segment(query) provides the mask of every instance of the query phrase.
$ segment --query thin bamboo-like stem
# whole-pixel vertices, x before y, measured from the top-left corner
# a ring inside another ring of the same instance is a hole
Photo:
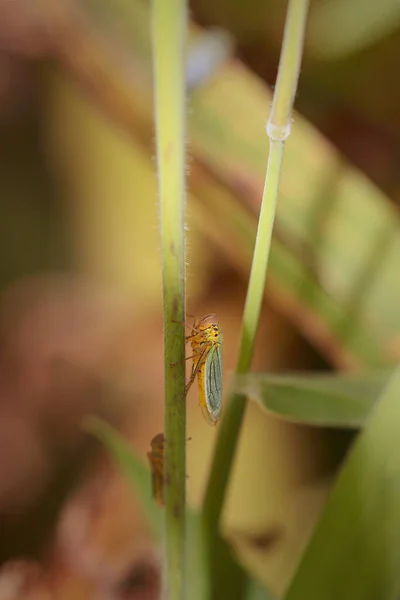
[[[185,330],[182,324],[185,319],[185,206],[186,202],[185,147],[185,52],[187,9],[185,0],[153,0],[152,23],[157,155],[157,167],[159,187],[160,224],[162,244],[162,264],[164,315],[165,412],[164,419],[165,450],[164,467],[165,489],[165,534],[163,580],[163,597],[169,600],[184,600],[186,595],[185,539],[186,431],[185,378]]]
[[[237,374],[246,372],[250,368],[263,297],[281,171],[284,143],[290,133],[291,125],[291,114],[300,68],[308,6],[308,0],[289,0],[283,43],[276,86],[271,114],[267,126],[267,131],[270,141],[270,149],[253,259],[244,312],[238,361],[236,369]],[[218,533],[219,522],[243,419],[246,397],[234,394],[229,400],[221,423],[203,507],[203,516],[210,545],[214,543],[213,539]]]

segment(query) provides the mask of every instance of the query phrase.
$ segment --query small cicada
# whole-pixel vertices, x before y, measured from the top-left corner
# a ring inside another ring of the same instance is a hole
[[[222,402],[222,346],[223,338],[216,314],[211,314],[202,318],[198,323],[194,322],[191,334],[186,337],[186,342],[190,341],[193,353],[193,363],[191,375],[186,387],[186,394],[187,394],[197,375],[199,391],[199,404],[203,414],[207,422],[212,425],[216,424],[220,417]]]
[[[151,441],[151,451],[147,453],[147,456],[149,461],[152,474],[152,478],[153,496],[155,500],[160,506],[164,506],[164,447],[165,439],[163,433],[158,433]]]

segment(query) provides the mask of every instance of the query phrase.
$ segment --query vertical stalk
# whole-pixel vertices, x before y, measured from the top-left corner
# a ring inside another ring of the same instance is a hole
[[[270,149],[252,265],[244,310],[239,355],[236,370],[237,374],[245,372],[250,368],[263,297],[281,171],[284,143],[290,133],[291,125],[291,115],[300,68],[308,6],[308,0],[289,0],[283,43],[271,114],[267,126],[267,131],[270,141]],[[207,487],[203,508],[203,515],[208,536],[209,543],[213,544],[218,533],[219,522],[243,419],[246,397],[235,394],[230,398],[222,420]]]
[[[162,246],[162,267],[164,314],[165,412],[164,416],[165,454],[164,466],[165,488],[165,538],[163,576],[163,597],[169,600],[184,600],[186,576],[185,559],[186,415],[185,392],[185,332],[183,324],[185,317],[185,243],[184,232],[186,195],[185,186],[185,53],[187,10],[185,0],[153,0],[152,15],[152,30],[157,152],[157,165],[159,189],[160,223]]]

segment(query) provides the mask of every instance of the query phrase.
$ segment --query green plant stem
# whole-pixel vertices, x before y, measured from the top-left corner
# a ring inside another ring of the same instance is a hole
[[[291,116],[300,70],[309,0],[289,0],[277,80],[273,100],[272,108],[268,123],[267,130],[271,140],[280,140],[284,141],[290,134],[291,121]]]
[[[277,82],[272,109],[267,129],[270,140],[270,150],[252,265],[244,312],[238,361],[236,369],[237,374],[244,373],[250,368],[263,297],[279,184],[285,139],[290,135],[291,113],[299,74],[308,5],[308,0],[290,0],[289,3]],[[213,536],[217,535],[220,517],[241,429],[246,400],[245,396],[234,394],[229,400],[221,423],[206,491],[203,508],[203,516],[210,544]]]
[[[186,429],[185,378],[185,332],[183,324],[185,317],[185,244],[184,233],[185,211],[185,55],[187,12],[185,0],[153,0],[152,23],[157,151],[157,163],[159,186],[160,223],[162,243],[162,265],[164,312],[165,413],[164,417],[165,453],[164,467],[165,485],[165,538],[163,580],[163,597],[169,600],[184,600],[186,596],[185,539]]]

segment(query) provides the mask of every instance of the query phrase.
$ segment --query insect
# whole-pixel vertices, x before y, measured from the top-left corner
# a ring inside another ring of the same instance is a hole
[[[153,496],[155,500],[160,506],[164,506],[164,447],[165,439],[163,433],[158,433],[151,441],[151,451],[147,453],[147,456],[149,461],[152,474],[152,480]]]
[[[193,357],[187,357],[193,359],[192,371],[185,390],[187,394],[197,375],[199,392],[199,404],[206,421],[211,425],[215,425],[220,417],[222,402],[222,349],[223,337],[219,326],[218,317],[214,314],[209,314],[193,324],[191,334],[186,337],[186,342],[190,341],[193,353]]]
[[[151,451],[146,454],[148,458],[152,475],[152,480],[153,496],[156,502],[161,506],[165,506],[164,497],[164,456],[165,438],[163,433],[158,433],[151,441]],[[190,441],[193,438],[189,437],[186,441]]]

